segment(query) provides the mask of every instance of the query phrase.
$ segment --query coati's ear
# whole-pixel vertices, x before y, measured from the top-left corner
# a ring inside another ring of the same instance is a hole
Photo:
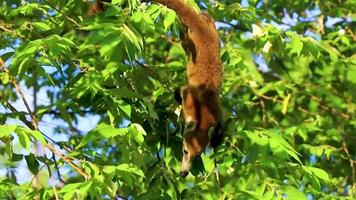
[[[180,88],[176,88],[174,91],[174,97],[177,102],[177,103],[182,104],[182,99],[183,101],[181,94],[181,89]]]

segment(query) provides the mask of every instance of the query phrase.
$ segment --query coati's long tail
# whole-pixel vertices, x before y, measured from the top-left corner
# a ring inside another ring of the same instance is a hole
[[[189,57],[189,62],[187,67],[189,84],[195,86],[206,85],[218,90],[220,88],[221,80],[221,74],[222,70],[220,58],[220,42],[218,33],[215,27],[214,20],[207,14],[197,12],[183,0],[153,0],[174,10],[181,21],[188,29],[187,37],[183,39],[182,43]]]
[[[163,5],[165,5],[175,11],[179,18],[185,26],[187,26],[189,30],[195,31],[204,32],[208,29],[205,26],[206,22],[204,21],[206,21],[200,13],[196,12],[193,8],[186,3],[185,3],[181,0],[153,0]]]

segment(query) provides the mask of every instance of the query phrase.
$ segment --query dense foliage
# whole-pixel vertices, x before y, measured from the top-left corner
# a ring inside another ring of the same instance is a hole
[[[179,116],[180,111],[172,96],[174,88],[186,83],[186,57],[180,43],[181,26],[173,10],[148,1],[114,0],[106,5],[106,12],[88,16],[88,2],[76,0],[6,0],[0,2],[0,139],[0,199],[83,199],[88,198],[163,199],[356,199],[356,33],[356,4],[355,0],[333,1],[274,0],[268,1],[188,1],[197,9],[205,10],[217,21],[222,45],[221,56],[224,66],[222,96],[227,128],[225,141],[216,151],[208,150],[196,160],[191,175],[184,179],[179,176],[182,143],[182,123]],[[79,126],[86,117],[90,122],[80,127],[95,127],[89,131],[83,131]],[[214,171],[214,159],[218,167]]]

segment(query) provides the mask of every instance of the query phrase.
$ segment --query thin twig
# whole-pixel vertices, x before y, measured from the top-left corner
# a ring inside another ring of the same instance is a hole
[[[90,176],[86,174],[83,170],[74,164],[70,158],[68,158],[65,156],[60,152],[52,145],[49,143],[48,142],[45,146],[57,156],[58,156],[63,160],[69,164],[76,172],[82,176],[87,180],[91,177]]]
[[[320,108],[326,111],[330,111],[334,114],[337,114],[343,118],[347,120],[351,119],[351,116],[349,114],[337,111],[335,108],[331,108],[328,106],[323,104],[318,98],[319,97],[317,97],[313,95],[311,95],[311,99],[317,102],[318,103]]]
[[[347,145],[345,141],[345,139],[343,139],[342,144],[344,152],[345,152],[349,162],[352,172],[352,184],[353,182],[352,186],[353,190],[355,190],[356,182],[356,173],[354,164],[354,160],[353,160],[351,155],[347,147]]]
[[[55,7],[57,6],[53,6],[47,1],[44,2],[48,4],[46,5],[49,5],[52,9],[56,11],[60,14],[64,16],[65,18],[66,19],[73,23],[74,24],[79,28],[80,26],[80,24],[79,24],[73,19],[68,16],[60,10],[57,8]]]
[[[323,110],[327,111],[331,111],[332,113],[337,114],[343,118],[347,120],[351,119],[351,116],[349,114],[338,111],[334,108],[330,108],[329,106],[323,104],[316,96],[312,95],[311,94],[311,99],[317,102],[319,107]],[[258,94],[256,91],[255,94],[258,97],[275,102],[281,103],[284,101],[274,98],[275,97],[270,97],[262,94]],[[298,106],[297,109],[298,109],[304,112],[307,111],[303,108]]]
[[[153,70],[148,67],[147,64],[140,62],[136,60],[137,61],[135,61],[137,65],[141,66],[143,69],[152,75],[153,75],[153,76],[162,86],[168,90],[170,90],[167,86],[162,80],[158,74]]]
[[[263,122],[266,122],[266,111],[264,102],[261,98],[260,101],[262,109],[262,118]]]
[[[0,56],[0,65],[3,70],[8,74],[9,78],[19,94],[33,122],[28,124],[30,129],[39,131],[37,122],[36,118],[32,112],[26,100],[22,91],[17,82],[11,74],[9,70],[7,68]],[[48,143],[44,145],[44,146],[56,155],[58,156],[70,165],[76,172],[82,176],[87,180],[89,179],[89,176],[73,163],[69,158],[65,157],[62,153],[58,152],[56,148],[52,145],[52,144]],[[39,132],[47,138],[51,138],[44,134],[45,133]],[[12,105],[11,107],[12,110],[16,110]],[[49,140],[53,141],[55,140],[51,139]]]
[[[29,113],[32,120],[32,123],[36,131],[37,129],[38,131],[37,121],[29,106],[29,105],[26,100],[22,91],[19,86],[19,85],[5,65],[5,64],[1,57],[0,60],[0,64],[2,67],[2,68],[7,74],[8,75],[11,82],[15,87],[16,90],[20,96],[28,112]]]
[[[53,159],[55,170],[56,168],[57,175],[59,182],[59,187],[61,188],[63,186],[64,182],[61,176],[58,165],[56,158],[54,153],[52,151],[52,161]]]
[[[24,39],[27,39],[25,37],[9,29],[5,27],[0,25],[0,29],[4,31],[5,32],[7,32],[14,36]]]
[[[217,183],[218,187],[218,193],[220,196],[221,190],[220,176],[217,168],[217,166],[216,161],[214,158],[214,169],[213,169],[215,173]]]
[[[44,164],[47,166],[48,171],[52,185],[52,189],[56,200],[57,200],[59,199],[56,187],[55,181],[52,174],[50,167],[48,163]]]
[[[324,34],[325,33],[324,28],[324,15],[320,15],[319,19],[318,17],[317,20],[319,26],[319,30],[318,31],[322,34]]]

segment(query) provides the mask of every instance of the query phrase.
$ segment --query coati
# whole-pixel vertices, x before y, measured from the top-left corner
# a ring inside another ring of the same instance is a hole
[[[188,56],[187,75],[188,73],[188,85],[182,87],[175,92],[175,96],[178,102],[182,104],[186,127],[184,132],[183,143],[182,174],[183,178],[188,175],[193,159],[199,155],[209,143],[214,148],[221,142],[223,135],[223,120],[219,97],[220,90],[222,69],[220,57],[220,42],[218,33],[215,27],[214,20],[208,15],[204,13],[199,13],[182,0],[153,0],[174,10],[183,24],[187,27],[188,31],[182,41],[182,45]],[[97,0],[89,10],[89,15],[104,11],[104,1]]]
[[[182,23],[189,29],[184,39],[183,37],[182,45],[188,55],[188,59],[187,71],[189,84],[180,88],[175,93],[175,97],[178,102],[182,104],[186,127],[184,134],[183,141],[182,176],[187,176],[191,167],[192,160],[199,155],[210,142],[211,147],[215,147],[221,142],[223,135],[223,129],[222,110],[220,106],[219,95],[220,91],[222,67],[220,57],[220,42],[218,33],[215,27],[214,20],[208,15],[204,13],[199,13],[182,0],[154,0],[174,10]]]
[[[89,6],[88,13],[87,11],[88,16],[91,16],[95,14],[100,13],[104,11],[105,2],[111,2],[108,0],[96,0],[94,3]]]

